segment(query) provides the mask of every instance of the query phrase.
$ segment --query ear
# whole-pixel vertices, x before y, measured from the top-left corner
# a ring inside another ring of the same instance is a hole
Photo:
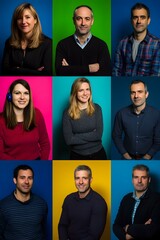
[[[92,25],[93,25],[94,22],[94,18],[92,18],[91,26]]]
[[[151,177],[149,177],[149,184],[151,181]]]
[[[15,184],[17,184],[17,182],[16,178],[13,178],[14,185]]]
[[[149,94],[148,90],[146,93],[146,98],[148,98]]]
[[[148,26],[150,24],[151,20],[151,18],[148,18]]]

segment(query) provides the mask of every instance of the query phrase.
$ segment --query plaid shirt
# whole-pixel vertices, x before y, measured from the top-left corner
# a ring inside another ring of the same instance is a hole
[[[146,37],[140,42],[136,58],[134,63],[132,56],[132,50],[133,38],[133,34],[127,37],[123,38],[120,42],[116,51],[115,56],[113,70],[112,75],[115,76],[160,76],[160,39],[152,35],[148,32],[147,31]]]

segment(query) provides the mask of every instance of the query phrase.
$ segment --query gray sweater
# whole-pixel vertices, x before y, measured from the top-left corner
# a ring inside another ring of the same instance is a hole
[[[101,107],[97,104],[95,104],[95,111],[92,116],[87,115],[86,111],[84,110],[82,111],[80,119],[73,120],[68,114],[68,109],[65,110],[63,114],[63,133],[66,144],[70,146],[72,151],[85,156],[86,155],[92,154],[97,152],[98,151],[102,148],[102,142],[101,137],[102,139],[103,125],[102,112]]]

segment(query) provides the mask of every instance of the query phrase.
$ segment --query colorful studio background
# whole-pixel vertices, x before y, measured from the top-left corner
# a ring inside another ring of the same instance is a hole
[[[91,7],[93,11],[94,15],[94,23],[91,30],[92,34],[100,38],[106,42],[109,48],[110,51],[111,49],[111,15],[110,0],[102,0],[98,1],[86,0],[85,1],[79,0],[75,1],[75,0],[66,1],[62,0],[54,0],[53,3],[53,40],[54,38],[53,45],[53,64],[55,61],[55,56],[56,46],[59,41],[71,35],[75,32],[75,28],[74,26],[72,16],[73,18],[73,12],[76,7],[80,5],[87,5]]]
[[[160,192],[160,176],[159,172],[160,166],[160,161],[153,161],[155,160],[149,161],[137,161],[131,160],[133,161],[120,160],[122,161],[112,161],[111,168],[112,166],[112,175],[111,179],[112,185],[111,183],[112,189],[112,196],[111,200],[112,204],[111,227],[111,239],[113,240],[117,240],[117,239],[112,230],[112,226],[116,216],[120,203],[121,199],[122,201],[123,196],[130,192],[133,192],[132,177],[132,167],[138,164],[143,164],[148,166],[150,170],[151,176],[151,182],[150,187],[151,185],[152,190]]]
[[[44,199],[47,202],[48,206],[47,228],[47,239],[45,240],[51,240],[52,230],[52,162],[50,161],[39,161],[37,165],[37,161],[8,161],[10,162],[1,160],[0,163],[0,189],[1,187],[0,195],[0,199],[2,199],[7,196],[11,194],[15,189],[15,185],[13,182],[13,171],[17,166],[22,164],[29,165],[33,170],[35,174],[34,178],[33,189],[32,187],[32,192],[38,195]]]
[[[74,80],[79,77],[54,77],[53,80],[53,150],[54,148],[53,155],[53,159],[69,159],[69,147],[65,144],[63,135],[62,126],[62,117],[64,109],[68,107],[71,87]],[[103,119],[103,130],[102,143],[107,153],[108,159],[110,159],[111,135],[111,100],[110,90],[111,84],[110,77],[87,77],[91,84],[92,92],[93,103],[94,102],[100,105],[102,109]]]
[[[130,95],[130,85],[133,80],[138,80],[136,79],[138,78],[126,77],[118,77],[118,80],[116,77],[112,77],[111,84],[111,108],[112,110],[111,115],[112,129],[113,127],[114,119],[117,112],[118,111],[124,107],[128,106],[131,104]],[[138,79],[143,81],[147,84],[149,95],[147,99],[147,104],[152,106],[159,110],[160,110],[160,96],[159,92],[160,86],[160,81],[158,77],[152,77],[152,79],[149,77],[141,78],[143,77],[139,78]],[[121,159],[121,155],[120,154],[117,150],[112,140],[111,159],[116,160]],[[154,159],[160,159],[160,152],[158,152],[158,153],[154,155]]]
[[[47,130],[49,137],[51,148],[49,159],[52,160],[52,77],[21,77],[17,76],[19,77],[0,77],[0,112],[2,112],[4,104],[5,99],[10,85],[13,81],[20,78],[26,80],[29,84],[31,88],[33,99],[34,106],[40,110],[43,115],[46,125]]]
[[[0,47],[0,67],[3,53],[4,46],[6,39],[10,36],[11,32],[11,21],[13,13],[16,7],[21,4],[25,2],[26,1],[20,0],[16,0],[12,1],[12,0],[7,1],[5,0],[1,0],[1,28]],[[44,0],[46,1],[38,0],[30,0],[29,3],[33,5],[37,12],[39,16],[42,27],[42,29],[43,33],[51,38],[52,38],[52,0]],[[1,72],[1,66],[0,68],[0,74]]]
[[[83,164],[87,165],[91,168],[92,172],[93,178],[91,185],[92,189],[96,191],[104,198],[107,203],[108,207],[107,221],[105,229],[103,235],[101,239],[102,240],[110,239],[110,204],[111,189],[110,188],[111,183],[110,182],[111,176],[110,161],[66,161],[58,161],[54,160],[53,163],[53,207],[54,211],[53,218],[53,239],[58,239],[58,224],[61,213],[62,207],[63,202],[65,197],[69,194],[73,192],[76,192],[77,190],[74,183],[74,171],[77,166]]]

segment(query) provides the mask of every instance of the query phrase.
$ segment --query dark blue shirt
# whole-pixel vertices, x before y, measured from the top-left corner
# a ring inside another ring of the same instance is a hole
[[[148,154],[152,156],[158,151],[160,150],[160,111],[152,107],[147,105],[144,110],[142,110],[140,114],[136,114],[134,111],[133,105],[124,108],[117,113],[115,119],[113,131],[112,135],[113,137],[114,142],[117,148],[122,155],[127,152],[130,154],[135,155],[143,155]]]
[[[98,240],[100,239],[104,229],[106,221],[107,213],[107,205],[104,199],[96,192],[91,189],[88,195],[84,198],[79,198],[79,196],[78,192],[74,193],[72,193],[66,197],[64,201],[63,206],[62,212],[58,227],[59,233],[59,240],[68,240],[66,239],[73,240]]]

